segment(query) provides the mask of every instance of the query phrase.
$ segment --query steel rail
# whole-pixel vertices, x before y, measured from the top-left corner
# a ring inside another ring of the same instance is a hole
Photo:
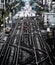
[[[7,49],[5,46],[6,49],[3,60],[1,64],[2,65],[3,65],[4,61],[6,57],[7,52],[9,47],[9,44],[11,44],[12,38],[16,31],[15,31],[18,25],[18,21],[14,29],[14,31],[10,38],[9,43],[7,45]]]
[[[17,43],[19,42],[18,47],[17,56],[16,61],[16,65],[18,65],[18,60],[19,62],[18,58],[19,56],[20,44],[21,39],[23,28],[23,21],[22,23],[20,35],[19,41]]]

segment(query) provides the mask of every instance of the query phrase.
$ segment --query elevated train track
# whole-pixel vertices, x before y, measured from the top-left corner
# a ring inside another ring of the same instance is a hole
[[[14,29],[13,33],[8,39],[3,50],[1,51],[0,56],[0,65],[53,65],[53,64],[50,57],[48,53],[48,50],[46,49],[47,47],[46,48],[45,43],[43,39],[42,38],[40,31],[38,29],[37,21],[35,21],[30,18],[27,20],[28,19],[23,19],[23,21],[19,20],[21,21],[18,21]]]

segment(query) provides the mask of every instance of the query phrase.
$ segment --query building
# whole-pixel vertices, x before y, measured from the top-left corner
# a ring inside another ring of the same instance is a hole
[[[11,4],[17,2],[15,1],[20,1],[18,0],[0,0],[0,11],[1,9],[5,9],[6,2],[7,3]]]
[[[48,25],[48,22],[50,26],[54,26],[55,24],[55,13],[44,13],[44,25]]]
[[[0,15],[2,14],[2,11],[6,12],[6,10],[8,14],[8,10],[10,13],[11,11],[14,16],[15,14],[19,9],[19,0],[0,0]],[[0,17],[1,17],[2,16],[0,16]]]
[[[52,9],[55,9],[55,2],[53,0],[52,5]]]

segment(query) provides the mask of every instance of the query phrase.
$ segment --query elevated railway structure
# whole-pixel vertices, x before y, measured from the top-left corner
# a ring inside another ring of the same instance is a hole
[[[33,20],[30,18],[23,18],[23,20],[18,20],[16,25],[13,31],[13,34],[9,36],[9,37],[6,42],[6,43],[2,49],[1,53],[0,54],[0,65],[53,65],[53,63],[49,54],[50,50],[47,45],[47,47],[46,48],[46,43],[43,39],[41,33],[37,24],[38,21],[37,20]]]

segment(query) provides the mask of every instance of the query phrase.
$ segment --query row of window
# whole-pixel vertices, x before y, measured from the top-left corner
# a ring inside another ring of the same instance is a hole
[[[7,2],[8,1],[8,2],[12,2],[13,0],[1,0],[1,3],[4,3],[4,1]],[[14,1],[15,1],[15,0]]]

